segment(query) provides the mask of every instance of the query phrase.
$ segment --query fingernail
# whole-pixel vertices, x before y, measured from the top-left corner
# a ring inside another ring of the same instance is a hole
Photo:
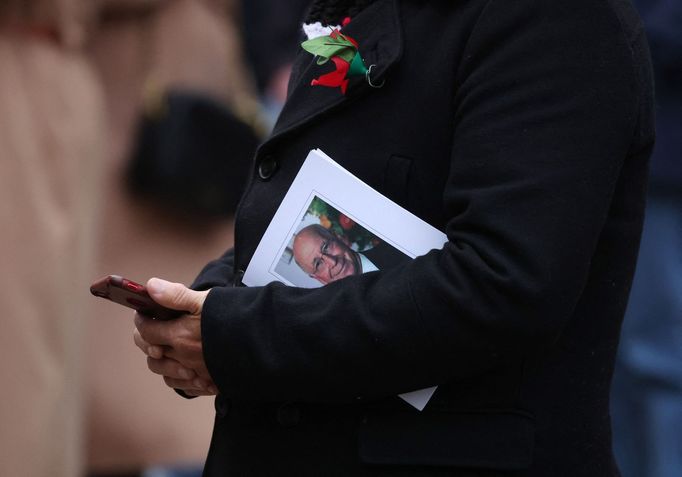
[[[149,293],[159,294],[163,293],[167,286],[168,282],[164,280],[156,278],[152,278],[148,281],[147,286]]]

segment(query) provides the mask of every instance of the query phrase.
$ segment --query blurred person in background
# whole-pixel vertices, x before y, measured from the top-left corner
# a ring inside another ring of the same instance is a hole
[[[101,191],[104,202],[97,267],[98,275],[117,273],[138,281],[157,274],[175,277],[178,281],[190,281],[197,265],[215,255],[232,241],[232,222],[229,211],[221,216],[192,218],[190,213],[176,214],[172,205],[131,195],[125,181],[133,156],[142,161],[149,160],[148,154],[158,154],[161,163],[169,158],[140,146],[140,124],[146,121],[141,115],[147,108],[158,109],[161,123],[167,115],[177,116],[165,102],[165,94],[171,90],[177,95],[228,110],[248,122],[255,96],[243,63],[233,3],[219,0],[109,0],[100,3],[99,20],[90,46],[90,54],[104,85],[109,114],[110,147],[106,152],[106,182]],[[161,382],[152,381],[139,365],[139,356],[130,340],[131,322],[121,318],[122,309],[116,304],[98,303],[89,338],[88,362],[89,378],[88,447],[87,462],[91,475],[142,475],[146,468],[146,476],[193,475],[200,472],[208,446],[214,411],[210,402],[197,400],[189,402],[167,392]],[[226,154],[223,160],[237,171],[239,165],[236,157]],[[224,188],[239,187],[241,177],[225,183]],[[197,163],[203,159],[203,153],[199,149],[191,160]],[[179,139],[186,138],[185,131],[179,131]],[[245,160],[250,163],[252,150]]]
[[[623,326],[612,395],[612,408],[614,431],[614,449],[624,477],[677,477],[682,475],[682,3],[678,0],[636,0],[650,42],[656,77],[657,101],[657,142],[652,158],[647,210],[638,263],[630,301]]]
[[[72,477],[81,475],[83,458],[83,405],[82,382],[85,325],[92,318],[89,308],[91,301],[85,288],[91,280],[95,225],[104,145],[104,107],[100,89],[82,51],[90,0],[11,0],[0,2],[0,225],[2,229],[0,269],[0,302],[2,306],[2,325],[0,333],[0,374],[3,378],[2,403],[0,407],[0,475],[10,477]]]
[[[301,26],[310,0],[289,0],[285,2],[278,0],[241,0],[242,10],[242,25],[246,54],[253,71],[261,100],[264,107],[269,126],[272,127],[286,99],[287,87],[294,57],[299,45],[304,38]]]

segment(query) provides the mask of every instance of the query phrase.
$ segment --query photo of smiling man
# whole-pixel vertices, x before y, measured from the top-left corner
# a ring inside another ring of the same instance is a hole
[[[319,197],[315,196],[301,222],[281,257],[276,268],[277,273],[298,286],[321,286],[346,277],[388,268],[408,261],[411,258],[358,224],[354,220]]]

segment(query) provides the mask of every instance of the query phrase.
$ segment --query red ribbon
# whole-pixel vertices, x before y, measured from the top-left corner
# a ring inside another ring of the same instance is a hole
[[[348,86],[348,80],[346,77],[350,68],[350,64],[338,56],[331,57],[331,61],[336,65],[336,70],[321,76],[317,79],[314,79],[311,84],[314,86],[318,85],[332,87],[340,87],[343,94],[345,94]]]

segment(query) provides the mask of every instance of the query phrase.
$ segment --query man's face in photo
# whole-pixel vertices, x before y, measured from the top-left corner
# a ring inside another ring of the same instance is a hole
[[[335,235],[321,226],[311,225],[301,230],[294,239],[293,252],[296,263],[310,276],[324,284],[349,276],[360,273],[360,261],[358,255],[347,245]]]

